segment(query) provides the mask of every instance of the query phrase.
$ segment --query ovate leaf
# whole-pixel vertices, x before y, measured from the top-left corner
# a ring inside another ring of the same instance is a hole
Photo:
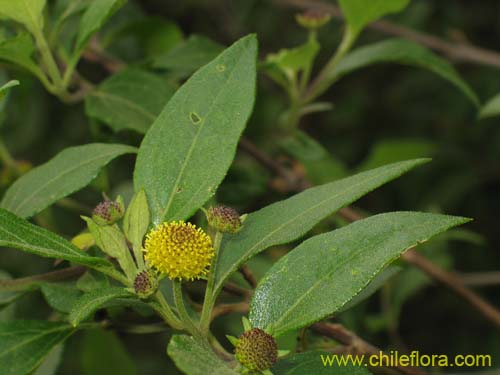
[[[42,13],[46,3],[46,0],[0,0],[0,14],[20,23],[24,24],[26,28],[32,32],[36,30],[41,30],[43,27],[43,15]]]
[[[44,283],[41,287],[42,294],[49,305],[54,309],[61,312],[65,313],[69,313],[78,299],[79,299],[82,293],[76,286],[75,283]]]
[[[404,9],[409,4],[410,0],[338,0],[344,16],[351,31],[355,35],[359,34],[365,26],[387,14],[396,13]]]
[[[115,144],[97,144],[69,147],[61,152],[48,162],[32,170],[17,180],[8,190],[1,201],[0,206],[22,217],[29,217],[41,211],[60,199],[75,192],[84,187],[94,179],[102,167],[118,156],[129,153],[135,153],[136,149],[130,146]]]
[[[367,66],[372,64],[384,62],[392,62],[426,69],[436,74],[442,78],[448,81],[463,92],[467,98],[477,106],[479,102],[477,96],[467,83],[463,80],[455,69],[449,62],[435,54],[426,48],[414,42],[403,39],[391,39],[380,42],[359,48],[344,57],[332,72],[328,79],[337,79],[353,71]]]
[[[126,3],[126,0],[94,0],[84,13],[80,22],[76,44],[76,51],[82,51],[93,34],[97,32],[112,15],[121,7]]]
[[[126,239],[123,233],[120,229],[117,224],[111,225],[99,225],[91,219],[87,217],[82,217],[84,221],[86,221],[88,228],[95,240],[96,245],[106,254],[116,259],[122,269],[129,279],[133,280],[136,275],[136,267],[128,246]]]
[[[184,42],[177,45],[168,52],[157,57],[153,61],[153,67],[159,69],[163,69],[167,70],[170,76],[181,79],[189,76],[195,71],[215,58],[224,50],[223,46],[201,35],[192,35]]]
[[[496,116],[500,115],[500,94],[498,94],[486,102],[480,111],[479,116],[482,119]]]
[[[320,47],[319,43],[314,39],[310,39],[305,43],[297,47],[289,49],[283,49],[276,53],[268,55],[263,65],[262,66],[270,77],[278,83],[287,88],[290,80],[293,80],[297,73],[304,70],[309,69],[312,65],[316,56],[319,51]]]
[[[137,69],[130,69],[118,73],[107,79],[88,95],[85,100],[86,114],[107,124],[115,131],[130,129],[143,134],[147,131],[174,92],[173,86],[168,84],[164,79],[148,72]]]
[[[400,176],[415,167],[428,161],[428,159],[417,159],[392,164],[330,183],[309,189],[286,200],[275,203],[248,215],[244,223],[242,230],[235,235],[225,235],[215,268],[216,278],[216,293],[231,274],[241,265],[253,256],[269,247],[290,242],[304,235],[321,220],[380,186]]]
[[[144,190],[139,190],[133,197],[128,207],[123,220],[123,232],[131,245],[133,250],[135,259],[139,268],[143,268],[144,264],[142,248],[143,239],[149,227],[150,221],[150,214],[147,199]]]
[[[220,358],[219,359],[210,347],[204,345],[192,337],[184,335],[174,335],[168,345],[167,352],[179,369],[186,375],[205,375],[209,374],[226,375],[236,375],[240,373],[228,367]]]
[[[69,321],[73,326],[77,326],[78,324],[107,303],[115,299],[129,297],[132,295],[124,288],[114,287],[110,287],[108,288],[104,288],[87,293],[79,298],[74,305],[69,315]]]
[[[24,375],[29,373],[34,370],[51,351],[55,347],[71,335],[75,331],[67,324],[58,322],[36,321],[10,321],[6,322],[0,322],[0,373],[3,375]]]
[[[40,79],[44,80],[44,74],[34,61],[32,57],[35,50],[32,38],[28,33],[22,33],[17,36],[0,42],[0,59],[22,67],[30,72]]]
[[[39,256],[66,260],[100,270],[105,269],[109,270],[113,268],[112,264],[104,259],[91,256],[75,247],[71,242],[41,227],[31,224],[27,220],[20,218],[8,211],[0,208],[0,246],[19,249]]]
[[[414,212],[396,212],[373,216],[328,233],[316,236],[306,241],[278,261],[268,272],[257,287],[252,302],[249,316],[253,326],[267,329],[277,336],[290,330],[306,326],[338,311],[365,287],[375,275],[407,249],[427,240],[431,237],[453,227],[470,221],[466,218]]]
[[[140,147],[134,174],[134,184],[136,192],[143,188],[147,195],[153,222],[157,223],[164,220],[186,219],[212,196],[225,175],[234,157],[237,143],[252,110],[255,91],[256,63],[257,42],[255,36],[247,36],[234,44],[213,61],[196,72],[174,95],[147,133]]]

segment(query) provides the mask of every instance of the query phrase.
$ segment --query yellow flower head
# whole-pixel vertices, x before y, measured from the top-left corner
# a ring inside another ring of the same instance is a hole
[[[190,223],[186,223],[182,221],[162,223],[148,233],[146,237],[144,249],[145,257],[146,261],[160,272],[167,275],[170,279],[189,280],[197,279],[206,274],[209,266],[214,255],[214,249],[210,237],[201,229]]]

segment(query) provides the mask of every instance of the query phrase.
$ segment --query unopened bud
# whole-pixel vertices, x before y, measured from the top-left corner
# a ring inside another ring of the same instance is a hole
[[[278,349],[277,344],[274,338],[263,330],[258,328],[253,328],[243,333],[239,338],[236,345],[235,354],[236,358],[243,366],[252,371],[263,371],[272,367],[278,358]]]
[[[134,281],[134,290],[137,295],[141,298],[147,298],[156,292],[158,285],[158,280],[156,274],[151,270],[146,270],[138,273]]]
[[[239,213],[234,209],[230,207],[224,206],[219,206],[215,207],[208,208],[206,215],[207,215],[208,224],[213,228],[222,233],[234,233],[238,232],[241,228],[242,224]]]
[[[330,21],[331,16],[328,12],[322,11],[318,9],[310,9],[310,10],[300,13],[296,15],[296,20],[298,24],[305,28],[310,29],[316,29],[320,28]]]
[[[125,210],[124,204],[122,199],[119,196],[116,201],[106,200],[98,204],[93,211],[92,219],[98,224],[102,226],[105,225],[112,225],[123,217]]]

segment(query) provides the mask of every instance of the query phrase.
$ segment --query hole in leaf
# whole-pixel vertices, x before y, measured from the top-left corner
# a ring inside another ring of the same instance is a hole
[[[216,64],[216,70],[219,72],[224,72],[226,68],[226,66],[222,64],[218,64],[217,66]]]
[[[195,124],[199,124],[202,120],[202,119],[197,113],[193,112],[191,112],[189,116],[192,123]]]

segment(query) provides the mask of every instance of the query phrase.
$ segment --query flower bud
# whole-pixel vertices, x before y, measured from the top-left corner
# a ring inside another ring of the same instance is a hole
[[[138,273],[134,281],[134,290],[137,295],[141,298],[147,298],[156,292],[158,285],[158,280],[156,274],[151,270],[146,270]]]
[[[119,196],[116,201],[112,201],[107,199],[96,206],[93,211],[92,219],[98,224],[102,226],[107,225],[112,225],[123,217],[125,210],[124,204],[122,199]]]
[[[239,213],[234,209],[230,207],[224,206],[218,206],[209,208],[206,213],[208,224],[213,228],[222,233],[235,233],[240,230],[242,225]]]
[[[300,13],[296,15],[296,20],[299,25],[305,28],[314,30],[320,28],[330,21],[331,16],[328,12],[322,11],[318,9],[310,9],[310,10]]]
[[[272,367],[278,358],[278,351],[277,344],[274,338],[263,330],[258,328],[253,328],[243,333],[240,337],[236,345],[235,354],[236,358],[243,366],[252,371],[263,371]]]

